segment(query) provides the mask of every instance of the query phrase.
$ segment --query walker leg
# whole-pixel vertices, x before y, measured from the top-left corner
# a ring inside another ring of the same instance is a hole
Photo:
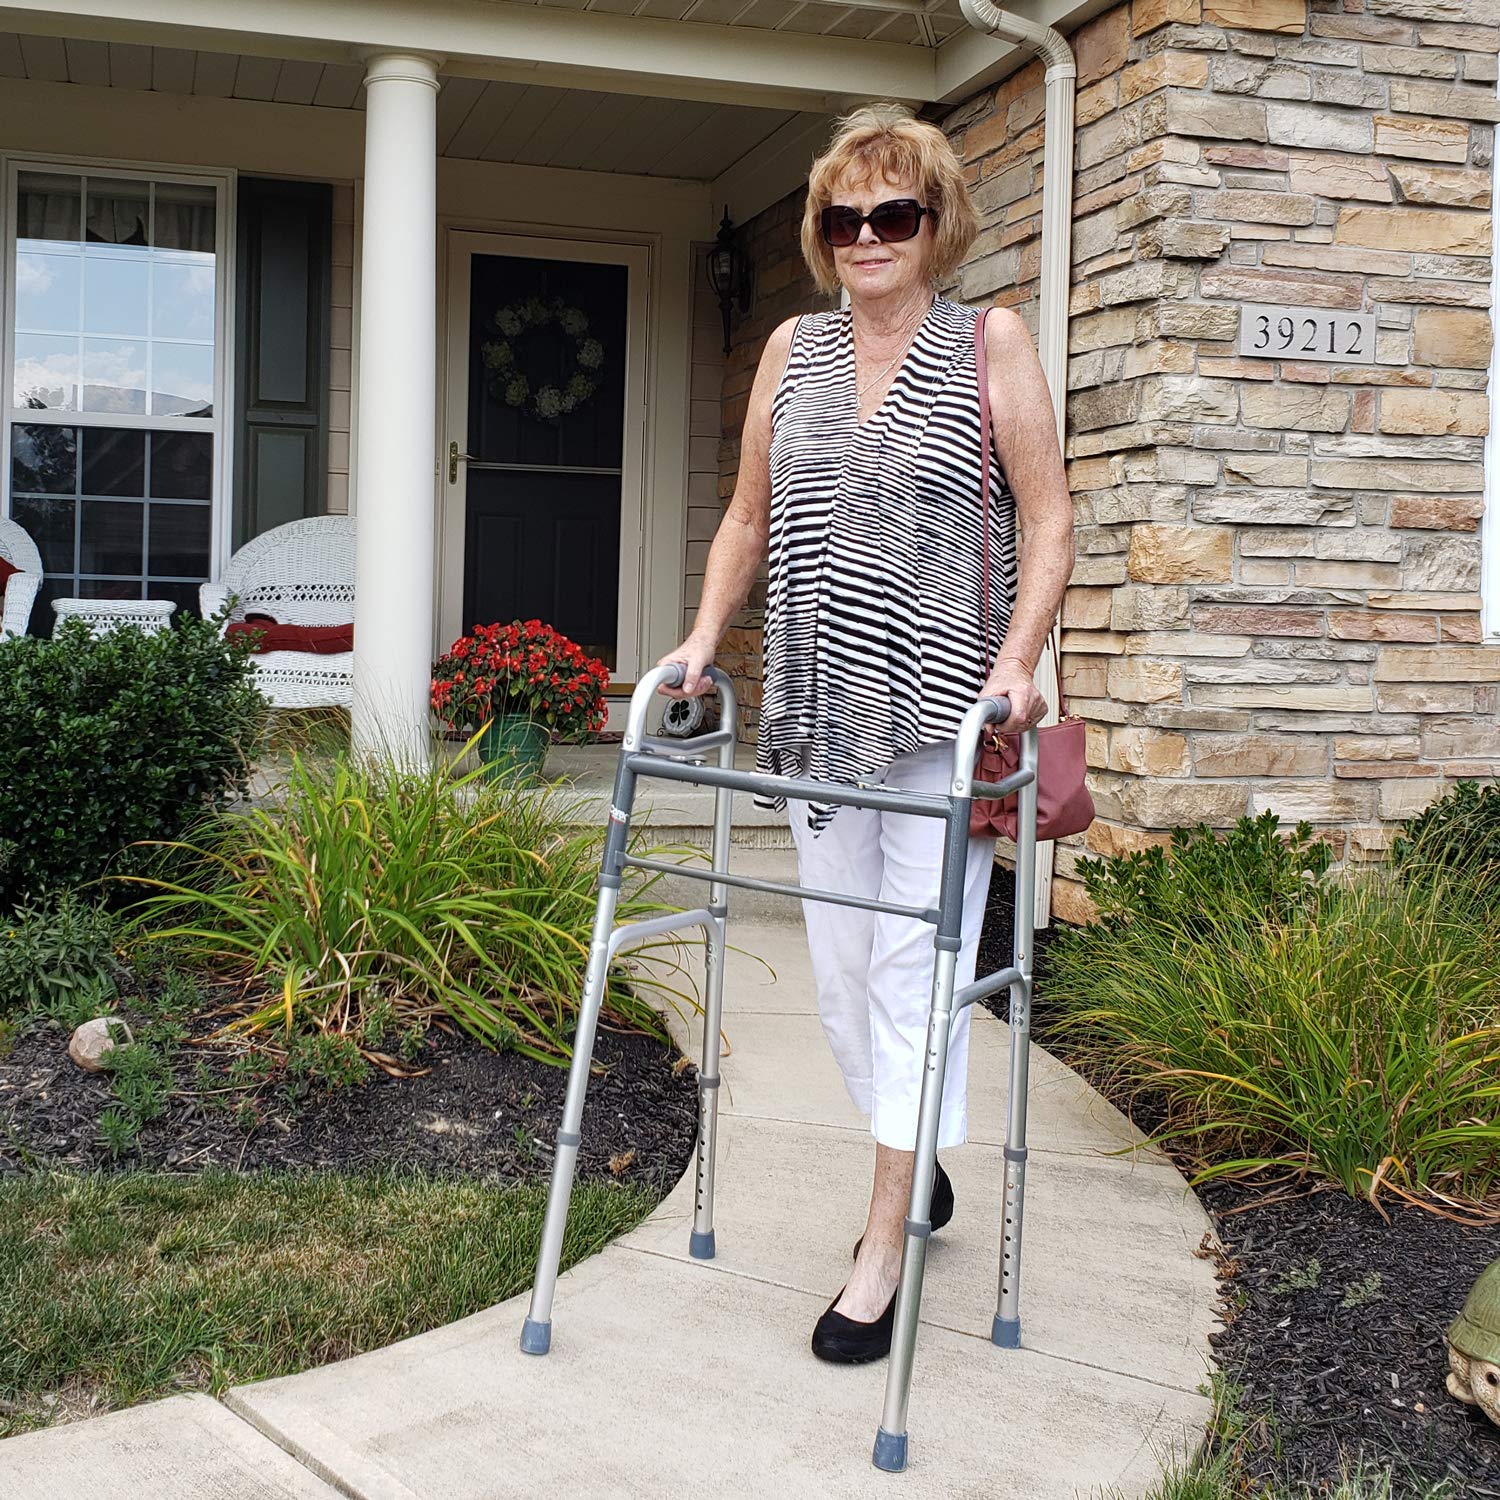
[[[992,1342],[1000,1348],[1018,1348],[1021,1341],[1020,1280],[1027,1143],[1027,1116],[1029,1073],[1029,1017],[1032,981],[1037,788],[1034,780],[1019,790],[1013,942],[1013,964],[1022,976],[1010,989],[1010,1044],[1007,1129],[997,1311],[992,1326]],[[1023,743],[1023,765],[1030,762]]]
[[[931,1003],[922,1078],[912,1180],[890,1358],[881,1423],[874,1443],[874,1466],[888,1472],[902,1472],[907,1462],[907,1416],[928,1238],[931,1232],[930,1208],[952,1015],[955,973],[960,944],[970,800],[957,798],[946,827]]]
[[[609,949],[621,883],[619,860],[626,846],[635,779],[622,760],[617,775],[599,881],[599,892],[562,1119],[558,1135],[543,1229],[529,1311],[523,1325],[520,1346],[525,1353],[545,1355],[550,1349],[552,1306],[579,1147],[581,1123],[598,1019],[608,979]]]
[[[699,1126],[696,1153],[696,1188],[693,1226],[688,1250],[695,1259],[713,1259],[716,1249],[713,1221],[722,1004],[727,924],[727,887],[716,881],[710,883],[709,909],[715,916],[714,931],[705,934],[706,955],[704,1029],[699,1077]],[[711,849],[712,868],[727,871],[732,817],[732,797],[729,789],[720,787],[715,794],[715,816]],[[734,767],[734,745],[732,741],[720,751],[720,766]]]

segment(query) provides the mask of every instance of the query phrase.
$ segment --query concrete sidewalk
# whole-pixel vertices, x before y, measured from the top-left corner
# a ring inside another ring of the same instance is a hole
[[[866,1204],[873,1142],[845,1096],[813,1011],[810,966],[800,925],[732,926],[726,1009],[715,1261],[688,1259],[692,1173],[646,1223],[559,1281],[551,1356],[528,1358],[517,1349],[524,1295],[445,1328],[334,1366],[232,1390],[224,1408],[204,1397],[180,1398],[0,1443],[0,1496],[7,1500],[324,1500],[496,1500],[510,1496],[959,1497],[1042,1500],[1145,1492],[1168,1455],[1196,1443],[1210,1406],[1198,1389],[1206,1379],[1216,1286],[1210,1263],[1193,1255],[1209,1223],[1175,1170],[1159,1155],[1135,1150],[1124,1118],[1044,1052],[1034,1051],[1021,1351],[998,1351],[987,1339],[995,1302],[1007,1031],[985,1013],[974,1017],[968,1146],[943,1155],[956,1187],[957,1215],[931,1246],[910,1416],[911,1466],[903,1476],[882,1476],[869,1464],[886,1370],[822,1366],[807,1349],[811,1326],[844,1281]]]

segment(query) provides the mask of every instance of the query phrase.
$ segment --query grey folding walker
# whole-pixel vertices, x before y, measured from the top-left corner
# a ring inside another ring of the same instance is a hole
[[[662,685],[680,686],[684,665],[672,662],[647,672],[634,691],[616,776],[598,885],[598,902],[530,1309],[521,1334],[522,1351],[543,1356],[550,1348],[552,1305],[579,1144],[582,1114],[598,1019],[610,964],[621,948],[640,939],[694,926],[704,930],[706,953],[703,1054],[700,1067],[695,1214],[689,1249],[695,1259],[714,1257],[713,1200],[722,1001],[728,887],[738,887],[912,917],[934,926],[935,962],[910,1198],[882,1420],[875,1439],[873,1461],[882,1471],[901,1472],[907,1462],[907,1413],[925,1262],[941,1100],[953,1013],[1006,987],[1010,990],[1009,1090],[998,1301],[991,1340],[1003,1349],[1020,1346],[1019,1281],[1024,1199],[1036,820],[1036,730],[1023,733],[1020,769],[995,785],[973,781],[979,739],[986,724],[1003,722],[1010,708],[1004,699],[982,698],[966,713],[957,736],[952,784],[947,795],[900,791],[869,783],[835,784],[735,770],[736,699],[729,677],[716,667],[707,669],[721,702],[720,729],[677,741],[644,735],[647,710]],[[730,874],[731,793],[735,790],[934,817],[946,823],[939,905],[927,910]],[[1013,964],[955,992],[971,799],[1019,796]],[[641,775],[716,788],[711,871],[628,855],[627,846],[637,779]],[[616,927],[613,920],[625,867],[710,881],[708,906]],[[717,749],[716,768],[696,759]]]

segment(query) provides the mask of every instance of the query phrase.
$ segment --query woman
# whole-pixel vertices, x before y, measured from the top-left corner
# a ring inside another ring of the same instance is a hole
[[[1008,698],[1010,730],[1039,724],[1047,708],[1032,676],[1073,565],[1072,513],[1047,385],[1022,320],[997,308],[985,325],[991,429],[989,628],[983,618],[983,518],[979,504],[981,424],[973,341],[976,312],[934,293],[964,258],[979,228],[959,163],[942,132],[897,106],[877,105],[848,115],[811,171],[802,231],[803,254],[822,291],[846,290],[849,308],[787,320],[767,340],[744,423],[737,489],[711,547],[694,631],[661,661],[686,663],[680,697],[709,690],[704,671],[769,553],[764,680],[756,764],[761,771],[828,781],[867,780],[921,792],[945,792],[960,718],[981,694]],[[849,1281],[813,1332],[813,1352],[831,1362],[858,1363],[889,1353],[911,1175],[933,962],[932,930],[918,920],[804,902],[822,1024],[853,1100],[870,1117],[877,1153],[869,1213]],[[848,891],[927,910],[937,903],[943,827],[938,820],[793,801],[788,809],[804,886]],[[957,985],[971,982],[994,853],[993,841],[973,840],[969,851]],[[964,1141],[968,1010],[953,1019],[938,1146]],[[939,1166],[930,1215],[934,1229],[952,1217],[952,1186]]]

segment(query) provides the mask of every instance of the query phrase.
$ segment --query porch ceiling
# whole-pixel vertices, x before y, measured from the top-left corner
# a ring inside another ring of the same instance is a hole
[[[966,27],[957,0],[878,0],[852,5],[833,0],[503,0],[508,3],[572,10],[816,35],[836,36],[933,47]]]
[[[439,154],[451,158],[713,181],[780,132],[815,130],[825,117],[816,113],[653,97],[446,76],[438,100]],[[363,71],[359,66],[92,40],[0,33],[0,77],[347,110],[364,109]],[[684,8],[695,0],[674,0]]]

